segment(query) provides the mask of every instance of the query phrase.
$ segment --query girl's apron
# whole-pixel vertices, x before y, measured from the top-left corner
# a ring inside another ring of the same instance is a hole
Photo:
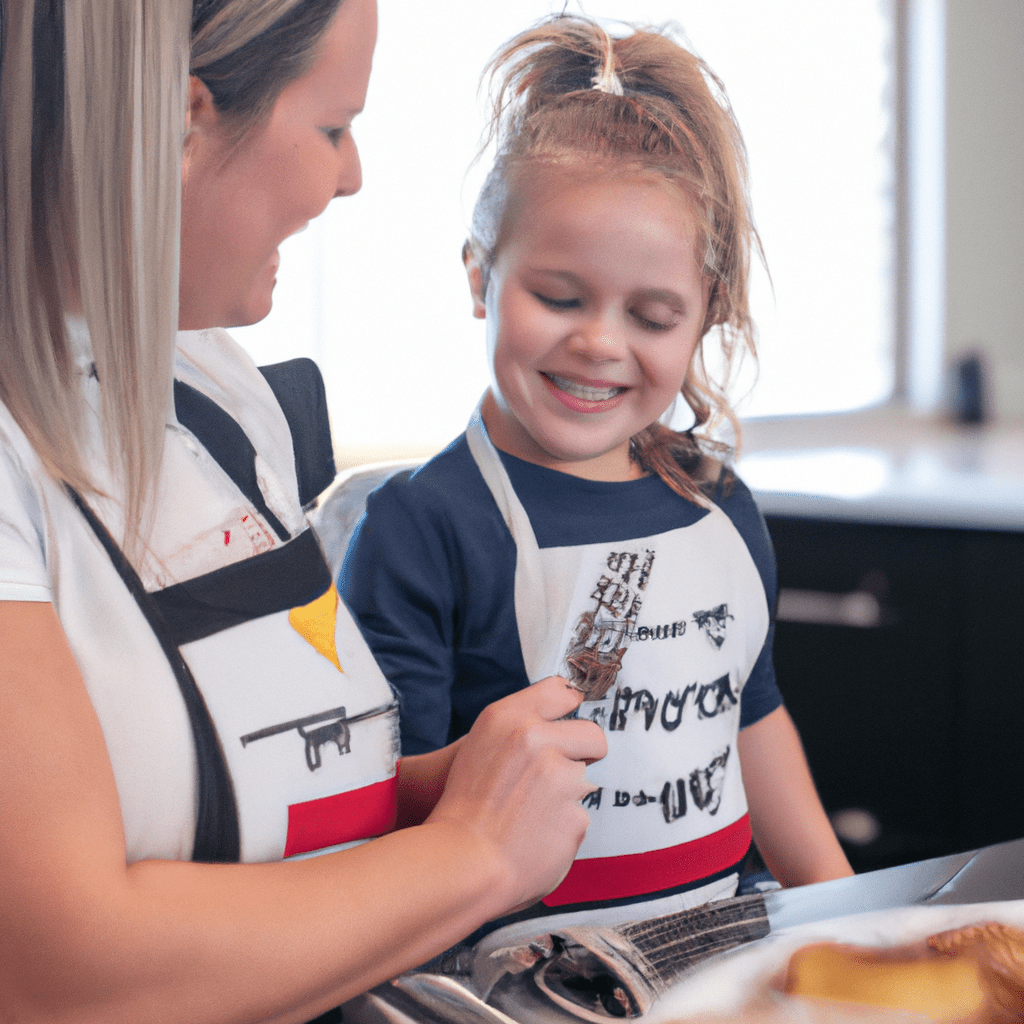
[[[645,900],[642,917],[678,910],[735,891],[735,867],[749,848],[750,828],[736,745],[742,688],[762,649],[770,622],[762,580],[745,544],[728,517],[712,503],[697,523],[650,537],[540,549],[526,513],[477,411],[467,430],[468,445],[516,543],[515,608],[524,661],[530,683],[555,674],[568,678],[588,694],[577,715],[597,722],[607,734],[608,756],[587,769],[588,779],[599,788],[584,801],[592,822],[568,877],[543,902],[550,910],[619,907],[612,917],[637,916],[627,905]]]

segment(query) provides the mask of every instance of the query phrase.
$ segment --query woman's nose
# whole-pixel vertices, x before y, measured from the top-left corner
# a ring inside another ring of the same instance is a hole
[[[358,192],[362,184],[362,176],[361,163],[357,146],[350,132],[345,140],[345,144],[335,193],[335,197],[349,196]]]

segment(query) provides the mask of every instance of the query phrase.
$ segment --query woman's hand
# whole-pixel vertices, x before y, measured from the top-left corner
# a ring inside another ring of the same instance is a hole
[[[579,706],[583,695],[563,678],[552,676],[488,706],[462,741],[451,765],[446,788],[426,824],[446,825],[467,830],[491,845],[497,863],[504,865],[505,891],[496,894],[495,915],[530,904],[554,889],[567,874],[590,821],[580,802],[596,788],[585,778],[586,765],[605,756],[608,747],[603,731],[594,722],[564,718]]]
[[[491,918],[539,897],[555,886],[570,865],[588,821],[579,801],[593,788],[585,781],[585,762],[604,755],[604,736],[594,723],[558,720],[578,706],[581,695],[552,678],[492,706],[459,745],[445,791],[428,822],[337,853],[282,863],[227,865],[154,860],[127,863],[117,789],[98,720],[52,604],[0,601],[0,720],[6,729],[0,799],[0,1017],[5,1020],[116,1024],[131,1022],[218,1024],[245,1019],[298,1024],[438,954]],[[46,742],[39,743],[40,723],[45,723]]]

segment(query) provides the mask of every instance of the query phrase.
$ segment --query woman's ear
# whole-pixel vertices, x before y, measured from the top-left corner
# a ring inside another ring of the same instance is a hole
[[[462,255],[464,266],[466,270],[473,303],[473,316],[480,319],[485,319],[486,313],[485,293],[486,289],[485,276],[483,268],[473,246],[468,241],[463,245]]]
[[[186,181],[188,173],[200,135],[211,128],[217,120],[217,113],[210,89],[197,77],[191,74],[188,81],[188,100],[182,158],[182,185]]]

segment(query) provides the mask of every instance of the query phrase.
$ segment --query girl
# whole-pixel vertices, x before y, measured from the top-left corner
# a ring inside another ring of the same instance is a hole
[[[558,721],[580,703],[561,681],[551,680],[496,705],[456,747],[398,763],[394,697],[338,596],[302,509],[334,475],[330,451],[317,456],[314,408],[295,373],[262,375],[221,327],[258,321],[270,308],[280,242],[362,181],[351,123],[364,104],[376,36],[375,0],[22,0],[0,4],[0,768],[0,1018],[30,1022],[305,1022],[387,978],[440,952],[487,920],[551,891],[568,868],[586,827],[584,762],[603,754],[604,738],[592,723]]]
[[[588,911],[587,920],[612,921],[664,913],[733,893],[752,835],[771,872],[786,886],[851,874],[817,798],[797,736],[775,685],[771,656],[775,571],[769,538],[749,492],[722,461],[726,451],[702,432],[723,417],[736,424],[722,388],[705,372],[704,341],[719,342],[727,371],[738,352],[755,348],[747,297],[748,265],[756,237],[747,204],[744,148],[720,84],[704,63],[659,32],[639,31],[614,39],[589,19],[560,16],[508,42],[492,64],[496,159],[479,197],[464,254],[475,315],[485,320],[493,382],[464,435],[418,471],[397,474],[372,496],[342,568],[342,587],[382,668],[401,695],[403,741],[409,750],[430,750],[463,733],[489,701],[557,672],[585,693],[581,714],[604,728],[610,754],[587,774],[599,788],[585,801],[593,822],[568,878],[531,914]],[[661,423],[680,394],[694,415],[693,428],[677,433]]]

